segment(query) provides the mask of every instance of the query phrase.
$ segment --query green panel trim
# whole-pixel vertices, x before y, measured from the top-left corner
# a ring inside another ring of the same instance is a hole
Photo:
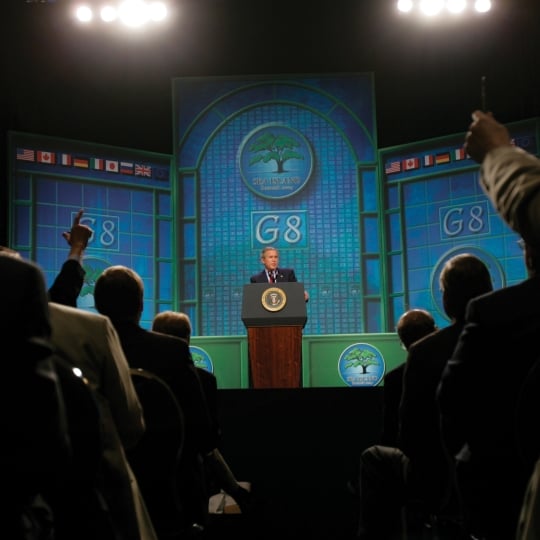
[[[310,335],[302,337],[302,384],[304,388],[311,387],[345,387],[349,386],[340,378],[338,366],[341,353],[348,347],[356,343],[367,343],[378,349],[384,359],[386,372],[396,367],[406,360],[406,352],[402,349],[399,339],[395,333],[343,334],[318,336]],[[214,366],[214,372],[217,378],[219,389],[249,389],[249,372],[247,336],[218,337],[214,336],[205,337],[200,336],[191,338],[191,344],[203,349],[210,357]]]
[[[248,349],[247,338],[242,336],[212,337],[204,337],[192,337],[190,343],[202,349],[208,354],[212,361],[219,389],[226,389],[249,388]]]

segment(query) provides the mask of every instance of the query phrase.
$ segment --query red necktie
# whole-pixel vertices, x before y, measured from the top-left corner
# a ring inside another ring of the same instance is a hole
[[[270,280],[271,283],[275,283],[276,281],[276,274],[274,272],[270,272],[269,274]]]

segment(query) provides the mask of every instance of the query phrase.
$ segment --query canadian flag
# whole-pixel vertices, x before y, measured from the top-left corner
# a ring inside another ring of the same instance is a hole
[[[413,157],[415,158],[409,158],[404,160],[403,163],[403,169],[406,170],[411,170],[419,168],[420,163],[418,157]]]
[[[41,163],[55,164],[55,158],[56,157],[54,153],[42,151],[37,151],[37,161]]]

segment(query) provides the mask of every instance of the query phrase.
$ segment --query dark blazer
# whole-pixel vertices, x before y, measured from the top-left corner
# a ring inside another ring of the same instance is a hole
[[[277,282],[298,282],[293,268],[277,268]],[[265,269],[260,272],[255,274],[250,277],[250,283],[268,283],[268,277]]]
[[[439,417],[436,394],[442,372],[453,351],[463,327],[461,322],[442,328],[412,344],[409,349],[403,375],[404,379],[402,397],[399,409],[399,419],[400,423],[398,445],[411,461],[411,468],[421,481],[422,490],[434,497],[443,498],[449,489],[451,465],[441,440]]]
[[[49,318],[44,276],[39,266],[30,261],[17,258],[10,255],[0,255],[0,272],[2,279],[0,290],[0,334],[3,343],[15,343],[15,339],[25,339],[31,337],[49,338],[51,330]]]
[[[465,442],[469,451],[460,455],[466,464],[470,477],[480,491],[480,498],[491,515],[498,517],[492,523],[501,530],[503,538],[513,537],[526,483],[532,472],[531,467],[524,465],[519,455],[516,442],[516,405],[523,381],[539,354],[538,337],[540,333],[540,276],[476,298],[469,303],[464,330],[443,373],[438,393],[442,431],[446,443],[452,453],[458,451]],[[537,411],[529,411],[531,429],[538,429]]]
[[[85,272],[80,262],[74,259],[69,259],[64,262],[60,271],[49,289],[48,293],[50,301],[61,304],[73,307],[77,307],[77,300],[83,285]]]
[[[134,323],[112,321],[119,335],[122,346],[129,365],[133,368],[142,368],[154,373],[167,383],[177,398],[184,412],[186,424],[186,447],[193,453],[199,452],[204,455],[209,452],[215,447],[208,407],[197,371],[190,354],[189,347],[185,340],[172,336],[147,330]]]
[[[381,440],[381,444],[385,446],[398,447],[398,437],[399,417],[398,412],[402,394],[403,376],[405,363],[404,363],[387,372],[384,377],[383,396],[383,418]]]

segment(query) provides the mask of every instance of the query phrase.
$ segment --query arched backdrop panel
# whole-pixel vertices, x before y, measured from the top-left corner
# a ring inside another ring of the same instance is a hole
[[[371,74],[283,76],[245,78],[180,78],[173,81],[175,148],[174,158],[178,184],[179,268],[180,307],[192,317],[197,335],[237,335],[246,333],[241,318],[242,288],[260,268],[259,252],[266,244],[280,248],[280,265],[292,267],[311,295],[305,334],[335,334],[384,331],[384,325],[377,174],[373,82]]]

